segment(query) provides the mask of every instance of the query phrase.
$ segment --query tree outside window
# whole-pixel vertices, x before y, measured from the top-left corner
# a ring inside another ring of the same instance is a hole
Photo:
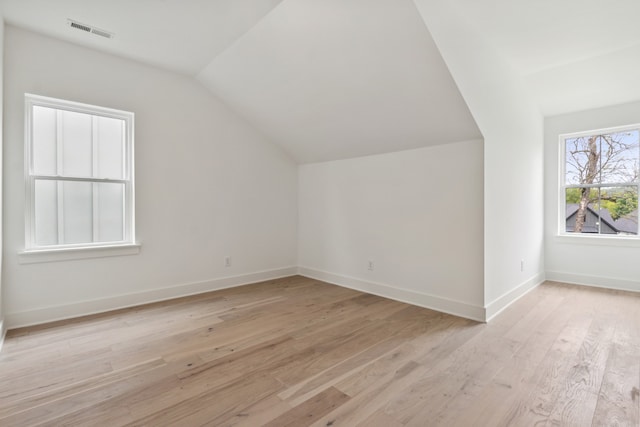
[[[563,187],[565,206],[564,218],[566,218],[565,231],[569,233],[586,233],[616,235],[638,235],[638,195],[640,152],[640,131],[637,127],[561,137],[564,154],[564,180]]]

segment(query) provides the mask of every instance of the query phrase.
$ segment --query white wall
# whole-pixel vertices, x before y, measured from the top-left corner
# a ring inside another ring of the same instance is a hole
[[[120,306],[295,273],[297,208],[297,167],[287,155],[267,141],[191,79],[8,26],[5,39],[5,136],[4,298],[5,314],[10,327],[110,309]],[[137,236],[143,247],[139,255],[20,265],[17,253],[24,248],[23,109],[25,92],[135,112],[136,184],[136,216]],[[232,256],[232,266],[225,269],[223,260],[226,255]]]
[[[303,274],[365,291],[480,320],[484,320],[483,299],[483,158],[481,141],[471,141],[380,155],[299,166],[299,265]],[[374,262],[373,272],[368,269],[368,261]]]
[[[640,291],[640,242],[609,243],[603,239],[566,236],[558,237],[559,175],[559,135],[567,133],[640,123],[640,102],[626,104],[549,117],[545,119],[545,249],[547,275],[548,279],[574,283]]]
[[[544,279],[543,234],[543,119],[519,77],[473,26],[473,22],[467,22],[449,0],[414,0],[478,125],[484,137],[484,173],[485,261],[484,300],[488,318]],[[521,261],[525,262],[521,272]]]

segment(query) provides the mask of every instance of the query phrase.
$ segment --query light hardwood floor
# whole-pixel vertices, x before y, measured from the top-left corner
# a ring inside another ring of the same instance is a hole
[[[296,276],[162,303],[9,332],[0,360],[0,426],[63,425],[111,426],[131,425],[168,426],[399,426],[521,426],[544,425],[591,426],[640,426],[640,295],[550,283],[543,284],[511,306],[487,325]]]

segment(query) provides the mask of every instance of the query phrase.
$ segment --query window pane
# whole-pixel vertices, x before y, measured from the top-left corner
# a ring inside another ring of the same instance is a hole
[[[624,187],[607,187],[586,189],[576,188],[566,189],[565,197],[566,203],[566,231],[570,232],[615,235],[638,235],[638,186],[626,186]]]
[[[620,132],[602,135],[600,138],[601,152],[601,183],[628,183],[637,182],[638,178],[638,165],[640,156],[639,133],[636,129],[632,131]]]
[[[578,188],[571,188],[565,190],[566,214],[566,232],[589,233],[598,233],[598,216],[597,209],[594,209],[594,205],[596,205],[599,198],[599,189],[595,188],[588,189]],[[581,204],[585,207],[581,210],[580,208]]]
[[[94,183],[97,197],[97,213],[96,217],[97,225],[97,240],[101,242],[107,242],[120,241],[124,240],[124,198],[125,194],[124,184],[104,183]]]
[[[600,234],[634,235],[638,234],[638,186],[630,186],[628,187],[604,187],[600,189],[599,213],[601,222],[600,229]]]
[[[640,161],[640,134],[638,130],[570,138],[565,139],[565,148],[566,170],[565,183],[569,185],[582,184],[632,183],[638,181],[638,168]]]
[[[599,160],[600,146],[599,139],[595,136],[586,136],[582,137],[569,138],[565,140],[566,177],[564,182],[569,185],[576,184],[590,184],[599,183]]]
[[[101,178],[124,179],[124,166],[123,162],[124,146],[124,120],[96,116],[98,159],[98,169],[96,172],[96,176]]]
[[[93,168],[92,147],[92,116],[88,114],[79,113],[61,110],[62,120],[62,131],[63,165],[61,174],[67,176],[91,177]]]
[[[65,244],[88,243],[93,242],[93,223],[92,219],[93,205],[93,194],[92,189],[93,183],[87,182],[80,182],[64,181],[62,184],[62,197],[64,233],[63,241],[59,243]]]
[[[35,182],[35,238],[36,244],[42,246],[58,244],[57,204],[57,182],[53,181],[37,180]]]
[[[33,133],[32,138],[33,166],[35,174],[48,175],[55,175],[57,172],[56,121],[56,110],[44,107],[34,106],[32,112],[33,116],[32,131]]]

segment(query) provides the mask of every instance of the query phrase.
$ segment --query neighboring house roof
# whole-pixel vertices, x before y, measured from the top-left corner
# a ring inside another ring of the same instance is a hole
[[[621,233],[638,234],[638,224],[637,220],[638,216],[638,211],[636,210],[624,217],[614,221],[607,209],[602,209],[599,213],[590,207],[587,207],[588,212],[597,218],[599,216],[604,225],[610,228],[617,233]],[[572,217],[574,217],[578,210],[578,204],[566,204],[566,220],[567,226],[571,221]],[[599,231],[592,226],[590,228],[587,224],[583,230],[583,232],[591,232],[596,233]]]

